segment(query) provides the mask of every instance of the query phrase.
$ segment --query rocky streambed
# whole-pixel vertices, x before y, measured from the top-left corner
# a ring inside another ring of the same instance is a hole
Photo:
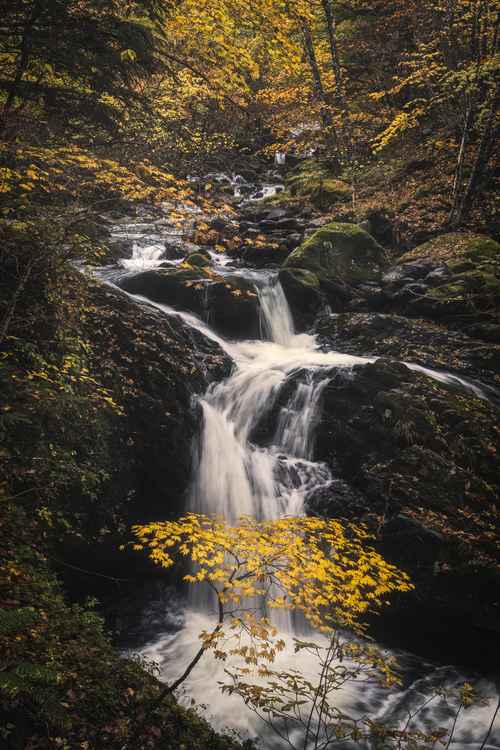
[[[131,449],[125,484],[134,497],[133,523],[152,519],[162,504],[164,513],[180,513],[190,473],[189,453],[200,416],[191,396],[227,375],[231,367],[225,340],[272,338],[262,321],[260,286],[279,278],[298,330],[313,332],[321,349],[372,358],[370,362],[353,365],[348,377],[332,376],[322,393],[320,419],[314,431],[314,460],[323,462],[331,473],[331,481],[305,498],[309,512],[363,520],[375,534],[374,545],[410,575],[416,590],[399,598],[373,622],[377,637],[432,656],[498,667],[494,647],[500,631],[499,501],[500,491],[500,317],[500,245],[485,236],[449,233],[398,255],[396,247],[384,248],[370,233],[370,225],[331,220],[314,205],[295,202],[278,208],[248,202],[229,215],[205,216],[195,210],[176,236],[169,223],[168,210],[152,218],[124,218],[113,227],[113,240],[123,256],[120,266],[101,270],[100,275],[126,292],[155,304],[137,325],[152,342],[140,349],[141,399],[125,409],[128,430],[141,449]],[[306,374],[299,366],[289,373],[273,408],[252,427],[251,442],[263,449],[270,444],[278,411]],[[122,320],[108,364],[110,378],[123,378],[114,361],[130,343],[127,320]],[[149,420],[147,403],[154,403],[158,421]],[[157,449],[167,445],[164,462]],[[198,315],[192,326],[186,314]],[[199,332],[208,323],[213,333]]]

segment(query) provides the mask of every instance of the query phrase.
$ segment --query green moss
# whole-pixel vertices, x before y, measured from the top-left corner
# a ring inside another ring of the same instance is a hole
[[[198,248],[198,249],[189,253],[185,258],[185,262],[192,266],[202,268],[213,265],[211,257],[209,251],[203,248]]]
[[[436,238],[420,246],[400,257],[397,261],[397,265],[403,265],[408,262],[421,258],[438,258],[445,261],[466,258],[477,263],[487,259],[496,260],[500,254],[500,244],[483,235],[450,233]]]
[[[454,297],[459,297],[474,292],[478,293],[482,292],[486,293],[500,289],[500,281],[493,276],[477,270],[454,275],[449,283],[432,290],[428,292],[426,296],[434,298],[442,299]]]
[[[282,192],[281,192],[274,195],[265,197],[260,200],[258,205],[272,206],[279,207],[287,207],[287,199]]]
[[[428,196],[430,192],[429,188],[426,184],[422,184],[417,187],[417,188],[414,195],[415,200],[419,200]]]
[[[390,263],[382,247],[364,230],[354,224],[330,223],[321,228],[306,242],[290,254],[283,265],[283,268],[303,269],[311,272],[320,279],[338,283],[355,284],[365,280],[379,280],[382,270],[389,267]]]
[[[323,179],[315,186],[310,195],[311,202],[318,208],[323,208],[338,202],[345,202],[352,199],[353,189],[341,181],[332,179]]]

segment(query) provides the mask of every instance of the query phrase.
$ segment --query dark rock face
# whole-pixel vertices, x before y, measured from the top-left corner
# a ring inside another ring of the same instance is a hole
[[[181,310],[193,312],[200,316],[208,314],[215,328],[230,336],[236,335],[253,338],[258,330],[257,295],[252,284],[240,276],[212,277],[206,268],[192,267],[194,268],[164,269],[144,272],[125,279],[121,283],[121,287],[132,294],[141,294],[156,302],[160,302],[177,308]],[[191,262],[206,263],[204,254],[198,251],[192,254]]]
[[[233,337],[255,338],[259,335],[258,300],[253,284],[239,276],[227,276],[217,283],[210,284],[207,290],[207,305],[214,327]]]
[[[322,420],[317,432],[315,458],[326,462],[344,484],[338,489],[332,485],[330,498],[312,498],[313,507],[319,503],[330,515],[362,519],[376,534],[376,547],[389,561],[407,572],[415,586],[415,592],[400,597],[387,613],[390,620],[426,628],[429,640],[435,638],[436,622],[443,630],[441,636],[446,639],[445,624],[452,618],[456,630],[500,634],[497,591],[500,585],[499,522],[497,509],[500,498],[500,481],[497,455],[500,450],[499,409],[488,402],[450,386],[445,386],[392,360],[381,359],[365,366],[354,366],[352,379],[334,381],[324,390]],[[409,638],[399,637],[399,644],[412,642],[411,633]]]
[[[137,561],[118,551],[119,543],[130,540],[130,526],[179,516],[191,470],[191,441],[198,427],[199,417],[193,399],[214,380],[220,380],[229,374],[232,363],[219,346],[198,332],[183,325],[177,317],[161,315],[140,307],[124,295],[110,288],[95,286],[92,291],[92,310],[86,330],[82,332],[98,356],[92,364],[92,373],[111,393],[114,400],[122,409],[122,414],[102,414],[97,428],[101,440],[95,447],[94,468],[106,471],[111,477],[99,487],[98,498],[92,502],[86,498],[77,505],[81,535],[71,537],[67,553],[71,563],[85,568],[102,569],[122,577],[128,562],[136,572]]]
[[[283,268],[280,274],[280,281],[290,305],[300,310],[307,310],[311,305],[315,305],[319,299],[320,287],[319,281],[316,275],[310,271],[298,268]]]
[[[327,348],[360,355],[370,353],[380,356],[386,356],[436,369],[442,368],[448,372],[479,379],[485,384],[497,389],[500,394],[500,347],[496,344],[479,342],[466,334],[454,331],[448,331],[437,324],[425,319],[416,321],[397,315],[370,313],[345,313],[334,317],[319,319],[316,328],[319,342]],[[491,392],[491,398],[495,401],[495,393]]]

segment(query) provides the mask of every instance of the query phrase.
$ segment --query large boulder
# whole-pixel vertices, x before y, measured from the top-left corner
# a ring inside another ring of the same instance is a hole
[[[322,418],[317,429],[315,459],[326,461],[335,476],[354,490],[353,504],[347,504],[345,490],[337,494],[335,487],[331,487],[329,515],[360,518],[369,524],[377,536],[376,546],[386,559],[408,573],[415,586],[414,592],[400,596],[399,601],[382,615],[382,622],[392,621],[401,646],[412,647],[430,639],[446,648],[451,658],[459,658],[463,636],[474,634],[478,642],[491,643],[500,635],[500,606],[497,594],[500,586],[499,519],[496,510],[500,500],[498,467],[500,408],[452,386],[447,386],[392,360],[381,359],[363,366],[355,366],[351,378],[334,379],[324,390]],[[450,636],[449,625],[452,620],[456,639]]]
[[[66,427],[65,438],[67,450],[73,449],[79,463],[91,465],[101,483],[93,488],[75,483],[66,494],[65,515],[72,519],[71,529],[61,536],[60,557],[85,570],[106,570],[107,574],[122,577],[128,564],[131,571],[137,571],[137,559],[119,551],[119,545],[129,540],[131,526],[180,516],[191,471],[191,442],[199,427],[200,417],[193,398],[203,392],[209,383],[228,376],[233,363],[215,342],[181,321],[178,316],[164,315],[139,305],[118,290],[95,284],[87,291],[88,303],[81,321],[81,335],[90,345],[92,353],[89,368],[92,377],[120,409],[120,413],[109,409],[82,407],[77,422]]]
[[[379,612],[371,625],[371,633],[391,645],[454,661],[469,659],[478,666],[486,652],[490,660],[500,632],[500,606],[497,593],[500,586],[500,523],[497,510],[500,499],[500,479],[497,466],[500,447],[500,409],[486,400],[412,370],[400,362],[384,358],[335,372],[322,393],[322,411],[315,434],[314,460],[326,463],[335,478],[324,487],[313,490],[306,499],[309,512],[366,524],[374,534],[373,546],[390,562],[406,572],[416,588]],[[250,439],[258,445],[269,445],[281,409],[287,405],[292,393],[302,387],[308,374],[301,370],[288,378],[272,411],[257,424]],[[467,653],[463,654],[464,637],[471,643]],[[396,323],[391,334],[405,333]],[[420,336],[423,350],[426,331],[422,329]],[[350,332],[363,329],[361,320]]]
[[[390,267],[390,262],[383,248],[365,231],[356,225],[347,223],[329,223],[320,229],[308,240],[289,255],[283,265],[283,269],[303,269],[315,274],[324,288],[328,288],[330,284],[354,286],[364,281],[379,281],[382,271]]]
[[[212,324],[226,335],[241,338],[255,338],[259,337],[258,296],[254,285],[246,279],[240,276],[227,276],[210,285],[207,291],[207,306]]]
[[[133,275],[121,280],[120,287],[129,293],[142,295],[153,301],[168,305],[175,308],[193,312],[199,315],[203,314],[205,303],[205,286],[210,282],[210,274],[202,268],[170,268],[153,270]]]
[[[121,281],[121,287],[130,293],[143,295],[155,302],[160,302],[178,309],[195,313],[208,319],[212,325],[222,333],[233,337],[254,338],[258,336],[259,329],[258,316],[258,296],[253,284],[241,276],[220,276],[205,269],[192,267],[177,269],[162,269],[141,273],[127,278]]]

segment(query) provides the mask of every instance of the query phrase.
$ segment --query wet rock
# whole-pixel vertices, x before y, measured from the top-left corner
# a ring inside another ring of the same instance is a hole
[[[300,225],[298,220],[293,217],[289,217],[291,218],[287,218],[279,219],[276,223],[276,230],[296,230]]]
[[[213,326],[225,334],[237,338],[257,338],[259,333],[258,310],[258,296],[252,283],[240,276],[226,276],[220,281],[209,286],[207,292],[207,301],[206,305],[210,315]]]
[[[178,260],[182,258],[186,255],[186,251],[175,245],[167,243],[165,247],[165,258],[168,260]]]
[[[430,288],[425,284],[413,282],[412,283],[408,283],[391,293],[390,294],[388,287],[384,288],[384,292],[390,295],[392,305],[397,308],[401,308],[407,301],[415,298],[424,296]]]
[[[367,303],[372,307],[376,309],[387,304],[387,295],[381,287],[373,285],[365,284],[360,284],[355,290],[362,295]]]
[[[267,212],[266,216],[266,220],[275,222],[279,220],[283,219],[289,215],[289,211],[286,209],[277,208],[271,210]]]
[[[295,232],[290,234],[286,237],[285,243],[287,247],[288,247],[290,251],[300,246],[303,238],[301,234]]]
[[[144,272],[125,279],[120,282],[121,288],[133,294],[143,295],[155,302],[158,302],[202,315],[204,308],[204,283],[210,279],[209,274],[201,268],[193,268],[189,269],[163,269]]]
[[[239,234],[240,230],[239,226],[236,222],[232,222],[227,224],[221,232],[222,236],[229,239],[233,238]]]
[[[247,169],[243,168],[238,170],[238,175],[240,175],[249,183],[254,183],[258,182],[260,178],[258,173],[252,169]]]
[[[432,368],[442,369],[455,374],[478,378],[486,384],[500,389],[500,346],[492,344],[482,345],[466,334],[447,330],[428,320],[415,321],[401,316],[371,313],[365,314],[352,314],[344,313],[335,317],[322,319],[317,323],[316,332],[320,343],[329,348],[352,354],[363,355],[368,353],[380,356],[387,356]]]
[[[446,267],[438,268],[430,272],[425,278],[425,283],[433,287],[440,286],[447,283],[453,275],[453,271]]]
[[[338,478],[359,493],[359,502],[346,508],[350,519],[354,514],[368,522],[377,534],[376,548],[391,562],[407,572],[415,586],[415,592],[402,596],[389,612],[389,616],[404,622],[413,617],[433,623],[449,616],[450,605],[458,628],[470,625],[491,633],[500,634],[500,621],[494,610],[497,590],[500,584],[499,519],[494,509],[499,506],[500,490],[496,454],[500,450],[499,409],[486,401],[433,380],[394,361],[381,359],[365,366],[354,366],[351,377],[335,381],[323,390],[323,410],[316,437],[315,459],[326,462]],[[318,499],[336,515],[339,506],[332,487],[332,505],[324,497]],[[480,593],[473,582],[487,579],[489,587],[480,585]],[[481,578],[471,572],[481,569]]]
[[[277,227],[276,226],[276,221],[266,219],[259,222],[259,227],[262,231],[266,232],[267,231],[275,231]]]
[[[289,249],[286,245],[279,243],[270,245],[260,245],[256,244],[248,246],[243,252],[241,257],[244,261],[256,264],[260,267],[268,263],[274,263],[280,266],[289,254]]]
[[[316,275],[306,269],[294,268],[282,268],[279,277],[281,283],[288,301],[291,306],[303,312],[309,311],[312,305],[317,305],[320,301],[320,284]]]
[[[341,480],[335,479],[326,485],[313,491],[306,497],[305,504],[305,508],[308,512],[331,518],[346,518],[350,519],[362,517],[368,509],[365,495],[361,492],[353,488]]]
[[[258,229],[258,225],[256,222],[244,220],[239,223],[240,228],[240,232],[245,232],[249,230],[256,230]]]
[[[290,254],[284,264],[284,268],[299,268],[314,273],[321,282],[328,281],[339,284],[355,285],[367,281],[379,281],[382,270],[389,268],[390,264],[385,252],[370,235],[356,225],[331,223],[319,230],[302,245]]]

